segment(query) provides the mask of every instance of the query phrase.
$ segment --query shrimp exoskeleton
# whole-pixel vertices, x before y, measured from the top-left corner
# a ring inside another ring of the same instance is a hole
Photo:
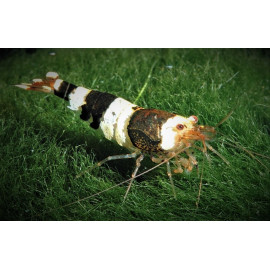
[[[150,156],[151,160],[155,163],[161,164],[166,163],[168,176],[172,184],[172,179],[171,162],[175,167],[173,173],[182,173],[184,170],[191,171],[198,163],[194,154],[195,149],[205,152],[207,148],[213,151],[207,142],[215,136],[216,132],[214,128],[209,126],[198,125],[198,118],[195,116],[185,117],[172,113],[156,109],[146,109],[136,105],[124,99],[111,94],[76,86],[72,84],[60,79],[57,73],[53,72],[48,72],[45,79],[35,79],[30,83],[23,83],[15,86],[28,90],[51,93],[70,102],[68,108],[75,111],[81,111],[80,116],[82,120],[90,122],[90,126],[94,129],[101,129],[106,139],[114,141],[119,145],[129,150],[131,154],[126,154],[110,156],[98,163],[97,166],[102,166],[106,161],[131,158],[136,158],[136,166],[129,183],[125,196],[125,199],[130,189],[132,182],[136,177],[142,161],[146,154]],[[203,148],[194,145],[197,140],[202,142]],[[176,195],[173,187],[174,197]]]

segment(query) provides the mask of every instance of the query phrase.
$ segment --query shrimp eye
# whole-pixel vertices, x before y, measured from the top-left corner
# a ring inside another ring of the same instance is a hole
[[[184,129],[184,125],[183,124],[179,124],[175,127],[179,130],[183,130]]]

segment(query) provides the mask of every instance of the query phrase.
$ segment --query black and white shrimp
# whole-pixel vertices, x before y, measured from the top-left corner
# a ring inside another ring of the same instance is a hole
[[[90,127],[94,129],[100,129],[107,140],[114,141],[119,145],[129,150],[129,154],[116,155],[108,157],[97,164],[99,166],[108,161],[121,159],[136,158],[136,167],[132,174],[125,196],[125,199],[130,189],[132,182],[136,176],[142,161],[145,155],[149,156],[154,163],[166,163],[168,176],[172,184],[172,174],[170,164],[173,158],[175,167],[174,173],[182,173],[184,170],[191,171],[198,163],[194,154],[194,148],[204,152],[208,148],[218,154],[207,142],[215,137],[216,132],[214,127],[199,125],[197,123],[199,119],[195,116],[185,117],[172,113],[156,109],[146,109],[136,105],[124,99],[111,94],[76,86],[61,79],[56,72],[48,72],[45,79],[35,79],[30,83],[22,83],[15,86],[23,89],[54,94],[59,97],[69,101],[69,109],[76,111],[81,111],[80,117],[82,120],[90,122]],[[202,141],[203,148],[194,145],[196,141]],[[173,187],[174,197],[175,192]]]

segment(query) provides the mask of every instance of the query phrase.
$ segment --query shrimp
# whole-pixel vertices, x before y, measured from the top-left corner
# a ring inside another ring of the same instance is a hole
[[[194,154],[195,149],[205,153],[208,149],[218,154],[207,142],[213,139],[216,135],[216,131],[214,127],[201,125],[198,124],[198,118],[194,115],[187,117],[182,116],[162,110],[143,108],[124,99],[111,94],[81,87],[60,79],[56,72],[48,72],[45,79],[35,79],[30,83],[23,83],[14,85],[25,90],[42,92],[53,94],[69,102],[68,108],[75,111],[81,111],[80,118],[90,123],[90,127],[94,129],[100,129],[106,139],[116,142],[120,146],[126,148],[130,153],[110,156],[99,162],[95,166],[100,166],[106,162],[113,160],[136,158],[136,165],[129,182],[124,198],[126,199],[133,181],[138,175],[138,171],[145,156],[149,156],[151,160],[159,165],[166,163],[167,169],[167,174],[172,185],[174,197],[176,197],[172,177],[171,162],[175,167],[173,172],[177,174],[186,171],[192,171],[194,167],[197,167],[198,163]],[[202,148],[195,145],[198,140],[203,144]]]

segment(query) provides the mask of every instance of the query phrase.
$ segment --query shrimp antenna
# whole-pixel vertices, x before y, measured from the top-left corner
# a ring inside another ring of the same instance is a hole
[[[270,170],[260,159],[255,156],[256,155],[261,156],[265,158],[270,159],[270,157],[268,156],[263,155],[259,153],[257,153],[253,151],[249,150],[244,147],[240,145],[235,142],[231,141],[232,142],[232,143],[225,142],[224,143],[238,149],[240,149],[247,153],[248,154],[254,159],[258,162],[266,169],[269,171],[270,171]],[[233,143],[234,143],[235,144],[231,144]]]
[[[77,200],[71,203],[66,204],[60,207],[52,209],[48,211],[43,212],[43,214],[45,213],[49,213],[56,210],[67,207],[72,205],[89,199],[93,197],[97,196],[114,188],[130,181],[147,173],[153,170],[166,163],[182,152],[189,148],[187,147],[186,147],[175,153],[170,157],[166,159],[160,163],[149,169],[135,176],[121,182],[113,186],[99,192],[83,198]]]
[[[224,144],[226,144],[233,147],[241,150],[247,153],[248,154],[254,159],[258,162],[265,168],[269,171],[270,171],[270,170],[260,159],[255,156],[255,155],[260,156],[264,158],[270,159],[270,157],[253,151],[249,150],[244,147],[240,145],[236,142],[230,139],[228,139],[231,143],[225,141]],[[222,135],[225,135],[221,132],[218,132]]]
[[[228,165],[231,163],[216,150],[210,145],[206,142],[205,143],[208,149],[214,153],[218,156]]]
[[[202,182],[203,172],[204,166],[205,156],[203,156],[202,167],[202,169],[200,177],[200,181],[198,195],[196,203],[196,207],[198,210],[198,206],[200,201],[200,197],[202,186]]]
[[[216,128],[223,124],[224,122],[228,120],[228,119],[232,114],[238,105],[238,100],[237,100],[232,110],[214,127]]]

